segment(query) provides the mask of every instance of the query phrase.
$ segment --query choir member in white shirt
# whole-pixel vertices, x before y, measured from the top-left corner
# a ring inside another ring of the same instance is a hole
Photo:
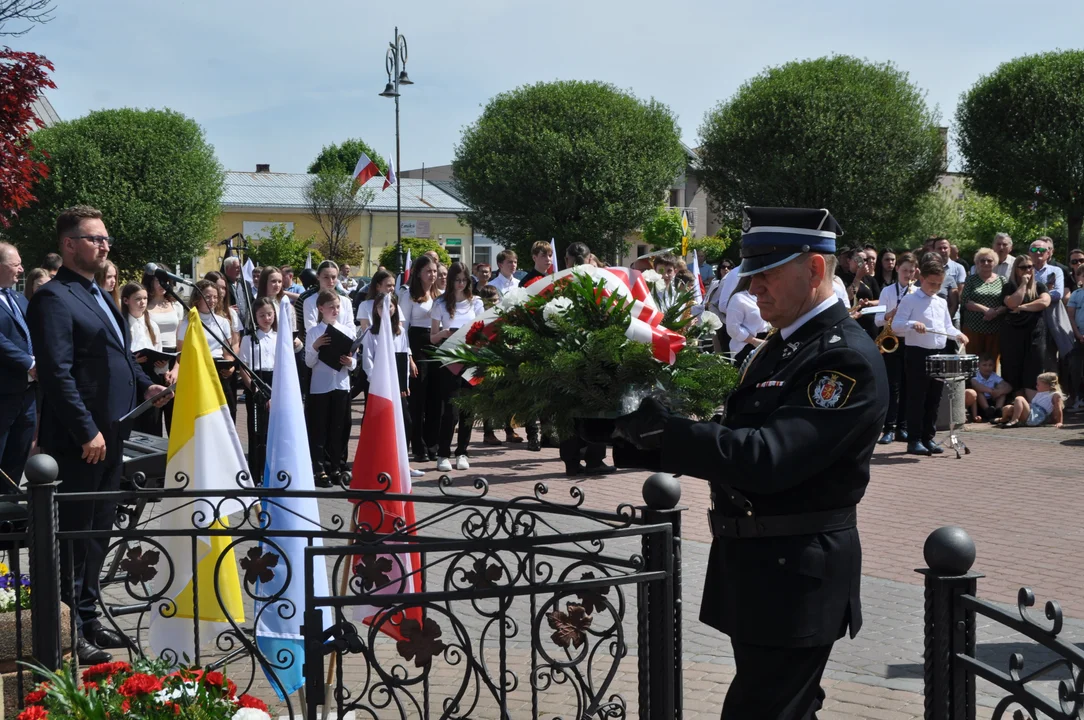
[[[519,286],[519,280],[513,276],[517,268],[518,262],[516,253],[511,250],[504,250],[497,254],[498,274],[488,284],[497,288],[502,295],[508,290]]]
[[[400,289],[398,295],[401,322],[405,325],[412,355],[418,371],[416,376],[411,379],[409,391],[409,403],[411,419],[411,450],[415,463],[419,464],[436,460],[441,410],[436,384],[437,375],[434,362],[429,358],[431,317],[435,299],[434,295],[437,276],[438,262],[426,254],[414,261],[409,285]]]
[[[448,285],[444,296],[434,303],[431,318],[430,340],[435,345],[439,345],[465,325],[469,325],[482,316],[484,311],[481,299],[473,296],[470,272],[465,263],[457,262],[449,267]],[[473,418],[453,403],[465,381],[445,367],[440,367],[437,371],[438,378],[436,390],[439,395],[442,409],[438,442],[438,471],[445,472],[451,471],[451,440],[458,427],[458,437],[455,454],[457,470],[466,470],[470,468],[467,456],[467,449],[470,440]]]
[[[909,438],[906,428],[907,398],[904,365],[905,348],[906,343],[903,338],[898,338],[899,346],[895,352],[882,354],[889,383],[889,403],[882,437],[877,441],[881,444],[889,444],[897,439],[905,441]],[[891,326],[900,301],[914,291],[913,280],[916,268],[914,255],[909,252],[903,252],[896,259],[895,266],[897,281],[885,286],[882,290],[877,304],[886,307],[886,312],[875,314],[875,323],[877,327]]]
[[[729,348],[735,367],[740,367],[750,353],[764,341],[771,326],[762,319],[756,303],[756,298],[749,294],[750,278],[742,278],[735,293],[731,296],[727,306],[726,319],[726,330],[729,337]]]
[[[892,331],[906,342],[904,362],[908,399],[907,423],[908,435],[908,453],[919,455],[940,454],[944,449],[934,440],[937,413],[944,384],[943,380],[929,377],[926,372],[926,359],[933,354],[943,354],[947,338],[954,338],[962,345],[966,344],[967,337],[954,328],[946,300],[938,295],[945,277],[945,268],[940,258],[931,253],[925,256],[919,267],[920,286],[917,291],[901,299],[891,323]]]
[[[147,312],[148,293],[140,283],[127,283],[121,291],[121,314],[127,319],[131,338],[130,350],[134,355],[144,350],[162,351],[161,333],[159,328]],[[134,420],[133,430],[162,437],[162,409],[155,407],[151,407]],[[147,357],[137,355],[136,361],[144,365],[145,371],[159,383],[167,386],[174,381],[166,378],[173,375],[168,362],[162,361],[154,363],[153,370],[146,364]]]
[[[212,358],[217,361],[233,361],[235,349],[232,345],[232,328],[228,319],[213,309],[219,307],[219,289],[216,282],[204,279],[196,283],[192,298],[192,304],[196,308]],[[235,421],[236,417],[236,396],[233,385],[234,366],[225,367],[216,367],[231,416]],[[177,371],[188,328],[188,318],[186,314],[178,327],[176,336],[178,359],[173,367]]]
[[[252,310],[256,327],[254,334],[242,338],[238,356],[268,387],[272,385],[277,341],[277,309],[272,297],[264,295],[255,300],[252,306]],[[260,396],[256,391],[253,380],[242,368],[241,377],[247,389],[246,398],[248,436],[250,440],[249,464],[254,482],[262,486],[265,465],[269,406],[269,398]]]
[[[359,333],[364,332],[374,323],[374,309],[376,305],[375,301],[378,296],[395,293],[395,275],[384,269],[380,269],[373,276],[368,287],[365,300],[359,304],[355,318]],[[397,316],[399,315],[397,303]]]
[[[318,267],[317,274],[320,292],[326,290],[340,295],[340,310],[336,322],[342,325],[354,326],[354,316],[351,301],[337,292],[339,273],[337,263],[326,259]],[[318,310],[318,301],[319,291],[305,299],[303,306],[303,315],[306,334],[321,321],[321,315]]]
[[[313,370],[308,398],[305,406],[310,446],[317,486],[330,487],[346,470],[343,424],[349,419],[350,385],[350,373],[357,364],[356,356],[344,354],[336,358],[339,367],[333,367],[320,359],[318,350],[332,342],[327,328],[332,327],[350,338],[355,338],[355,328],[352,321],[347,324],[340,323],[342,298],[333,290],[321,290],[317,297],[317,306],[321,320],[307,335],[305,364]]]

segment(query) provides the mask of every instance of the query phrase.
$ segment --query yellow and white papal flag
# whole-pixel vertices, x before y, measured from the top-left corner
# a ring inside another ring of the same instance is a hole
[[[161,530],[188,530],[188,536],[159,537],[173,568],[172,579],[166,559],[158,563],[155,593],[163,593],[162,599],[151,604],[150,643],[155,656],[166,653],[180,663],[185,655],[194,660],[196,622],[201,645],[214,642],[220,632],[229,627],[229,618],[239,624],[244,622],[244,606],[234,550],[226,550],[233,539],[226,535],[196,537],[195,568],[193,564],[193,540],[191,531],[198,528],[221,529],[228,527],[228,514],[242,511],[252,499],[221,499],[220,491],[252,486],[246,459],[236,432],[197,311],[193,308],[188,315],[188,327],[180,360],[164,485],[166,490],[187,489],[189,497],[163,499],[160,504]]]

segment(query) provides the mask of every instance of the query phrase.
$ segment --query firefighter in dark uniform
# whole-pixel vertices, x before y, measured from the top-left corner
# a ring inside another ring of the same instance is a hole
[[[836,238],[842,231],[827,210],[746,208],[743,226],[741,276],[751,276],[750,293],[756,297],[761,316],[776,329],[745,363],[739,385],[727,402],[724,423],[698,422],[671,414],[662,403],[648,397],[635,412],[618,419],[613,457],[619,466],[648,468],[709,480],[713,497],[709,520],[713,537],[700,620],[730,636],[737,670],[723,706],[723,719],[803,720],[815,717],[825,695],[819,684],[834,642],[849,630],[853,638],[862,623],[860,598],[861,554],[855,511],[869,480],[869,463],[887,411],[888,385],[879,350],[833,292]]]

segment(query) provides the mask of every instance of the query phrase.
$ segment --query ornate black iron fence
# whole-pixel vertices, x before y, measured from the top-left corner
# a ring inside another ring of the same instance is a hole
[[[267,696],[272,689],[285,696],[275,710],[290,716],[320,717],[322,712],[360,710],[372,717],[514,717],[550,715],[620,719],[634,712],[644,719],[681,717],[680,516],[674,495],[659,491],[666,478],[651,478],[645,485],[646,506],[622,505],[611,513],[589,509],[581,488],[572,485],[568,501],[553,501],[541,482],[525,497],[495,500],[483,478],[459,489],[447,478],[407,496],[381,491],[254,489],[242,486],[206,494],[181,477],[183,490],[147,488],[105,493],[58,493],[55,464],[45,457],[31,464],[26,504],[31,519],[25,534],[34,593],[32,658],[49,669],[62,667],[65,647],[75,646],[74,624],[65,641],[61,623],[62,580],[58,567],[69,565],[78,543],[99,542],[106,548],[98,607],[103,625],[130,639],[124,654],[133,659],[151,656],[152,623],[168,618],[186,617],[192,654],[168,647],[159,656],[171,662],[224,670],[243,692]],[[285,675],[297,658],[290,649],[265,650],[253,629],[267,618],[304,618],[305,686],[299,699],[290,695]],[[60,531],[57,514],[104,503],[116,507],[116,524],[107,530]],[[171,581],[185,565],[197,568],[208,544],[217,555],[212,576],[192,575],[190,613],[180,613]],[[235,572],[246,611],[243,622],[229,613],[229,572]],[[293,501],[318,498],[322,515],[298,526]],[[411,504],[417,520],[386,525],[383,520],[396,504]],[[328,573],[329,591],[317,593],[314,579],[321,563]],[[281,590],[284,581],[306,590],[300,599]],[[208,615],[222,621],[208,633]],[[300,539],[303,552],[289,550]]]
[[[976,700],[976,679],[980,678],[996,686],[1004,695],[999,698],[992,712],[993,720],[1009,717],[1019,720],[1047,718],[1066,720],[1084,718],[1084,651],[1059,636],[1063,629],[1063,613],[1058,601],[1050,600],[1044,605],[1046,624],[1032,615],[1036,597],[1030,588],[1019,589],[1016,614],[977,597],[977,581],[984,576],[971,570],[976,555],[975,544],[962,528],[949,526],[937,529],[926,540],[924,555],[928,568],[917,570],[925,576],[924,690],[926,720],[974,720],[978,706]],[[1007,671],[994,666],[977,656],[976,630],[979,618],[985,618],[1034,642],[1034,653],[1042,655],[1036,668],[1025,672],[1025,657],[1020,651],[1009,654]],[[1043,682],[1056,684],[1056,690],[1039,688]]]

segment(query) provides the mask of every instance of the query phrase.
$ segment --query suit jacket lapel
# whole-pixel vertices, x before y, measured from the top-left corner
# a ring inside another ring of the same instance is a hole
[[[118,337],[114,329],[112,324],[101,307],[89,291],[76,281],[68,283],[69,291],[93,312],[99,319],[106,330],[107,337],[118,347],[125,351],[127,350],[124,344],[124,339]],[[118,320],[118,327],[120,327],[123,333],[125,324]]]
[[[29,339],[28,332],[28,327],[26,324],[26,316],[25,307],[19,303],[19,297],[17,293],[12,295],[5,295],[0,302],[0,307],[4,308],[5,312],[11,316],[15,322],[15,326]],[[15,303],[18,307],[11,307],[10,303]],[[18,317],[16,313],[22,313]]]

